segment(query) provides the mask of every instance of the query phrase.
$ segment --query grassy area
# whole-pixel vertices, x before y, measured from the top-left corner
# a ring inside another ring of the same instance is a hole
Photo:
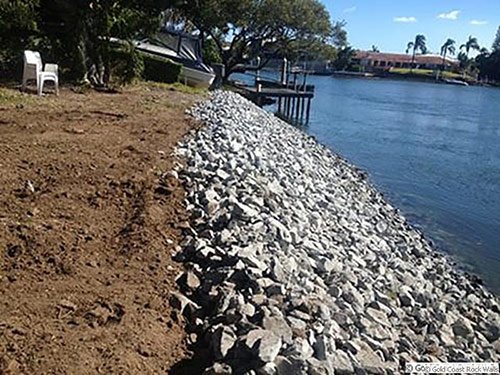
[[[166,89],[182,93],[196,95],[202,95],[207,93],[207,89],[195,88],[185,85],[179,82],[168,84],[170,83],[163,83],[151,81],[145,81],[138,84],[143,84],[149,86]]]
[[[30,95],[19,92],[21,91],[11,89],[9,88],[0,87],[0,105],[3,104],[21,104],[33,99]]]
[[[436,73],[434,70],[428,69],[414,69],[412,70],[408,68],[392,68],[389,72],[394,74],[409,75],[418,75],[428,77],[435,77]],[[440,77],[450,79],[463,79],[463,75],[460,73],[456,73],[447,71],[440,72]],[[472,77],[466,75],[465,78],[468,80],[473,80]]]
[[[161,89],[192,95],[204,95],[209,91],[206,89],[194,88],[178,82],[170,84],[150,81],[140,81],[135,84],[128,85],[132,88],[134,85],[140,88],[146,88],[148,87]],[[29,102],[36,101],[42,99],[37,96],[35,92],[24,93],[19,91],[20,90],[6,87],[0,87],[0,105],[12,104],[14,105],[21,104],[25,104]],[[91,92],[92,88],[86,85],[76,85],[71,88],[73,92],[81,94],[87,94]],[[124,87],[118,87],[116,91],[122,91]],[[52,98],[53,94],[48,97]]]

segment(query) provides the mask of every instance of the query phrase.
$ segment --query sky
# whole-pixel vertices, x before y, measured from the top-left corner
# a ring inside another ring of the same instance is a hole
[[[450,37],[457,42],[457,47],[464,43],[470,35],[477,37],[480,45],[490,49],[494,39],[497,29],[500,25],[500,0],[421,0],[417,1],[399,0],[322,0],[328,9],[333,20],[345,20],[349,43],[356,49],[371,49],[372,45],[376,45],[382,52],[393,52],[404,53],[408,42],[414,40],[416,34],[424,34],[427,39],[427,45],[432,53],[439,53],[442,44]]]

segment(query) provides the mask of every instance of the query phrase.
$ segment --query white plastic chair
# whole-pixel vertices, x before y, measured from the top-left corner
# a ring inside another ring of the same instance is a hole
[[[59,92],[58,71],[58,64],[46,64],[43,70],[43,64],[39,52],[37,52],[26,50],[24,53],[24,66],[22,84],[23,92],[26,88],[28,80],[35,80],[36,82],[38,95],[42,95],[44,83],[46,81],[54,82],[55,89],[58,96]]]

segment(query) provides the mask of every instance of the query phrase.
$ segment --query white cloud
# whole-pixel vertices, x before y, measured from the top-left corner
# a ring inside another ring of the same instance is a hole
[[[484,25],[488,24],[488,21],[480,20],[471,20],[470,23],[472,25]]]
[[[455,20],[457,19],[460,12],[459,10],[454,10],[448,13],[443,13],[438,15],[438,18],[442,19]]]
[[[342,12],[347,13],[352,13],[356,11],[357,9],[357,7],[355,6],[350,7],[343,10],[345,11]]]
[[[417,22],[417,21],[416,17],[410,16],[412,17],[396,17],[392,20],[395,22],[404,23],[413,23]]]

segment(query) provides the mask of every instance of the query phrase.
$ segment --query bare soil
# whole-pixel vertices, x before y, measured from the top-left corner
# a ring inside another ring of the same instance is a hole
[[[187,356],[183,324],[171,312],[168,301],[169,293],[177,288],[174,280],[181,268],[171,258],[174,247],[178,245],[182,228],[187,218],[183,206],[184,192],[175,178],[162,179],[161,175],[177,162],[172,154],[175,145],[192,127],[183,112],[197,97],[142,83],[115,94],[93,92],[79,93],[70,88],[63,89],[60,96],[35,97],[4,88],[0,97],[0,374],[169,374],[171,367]]]

